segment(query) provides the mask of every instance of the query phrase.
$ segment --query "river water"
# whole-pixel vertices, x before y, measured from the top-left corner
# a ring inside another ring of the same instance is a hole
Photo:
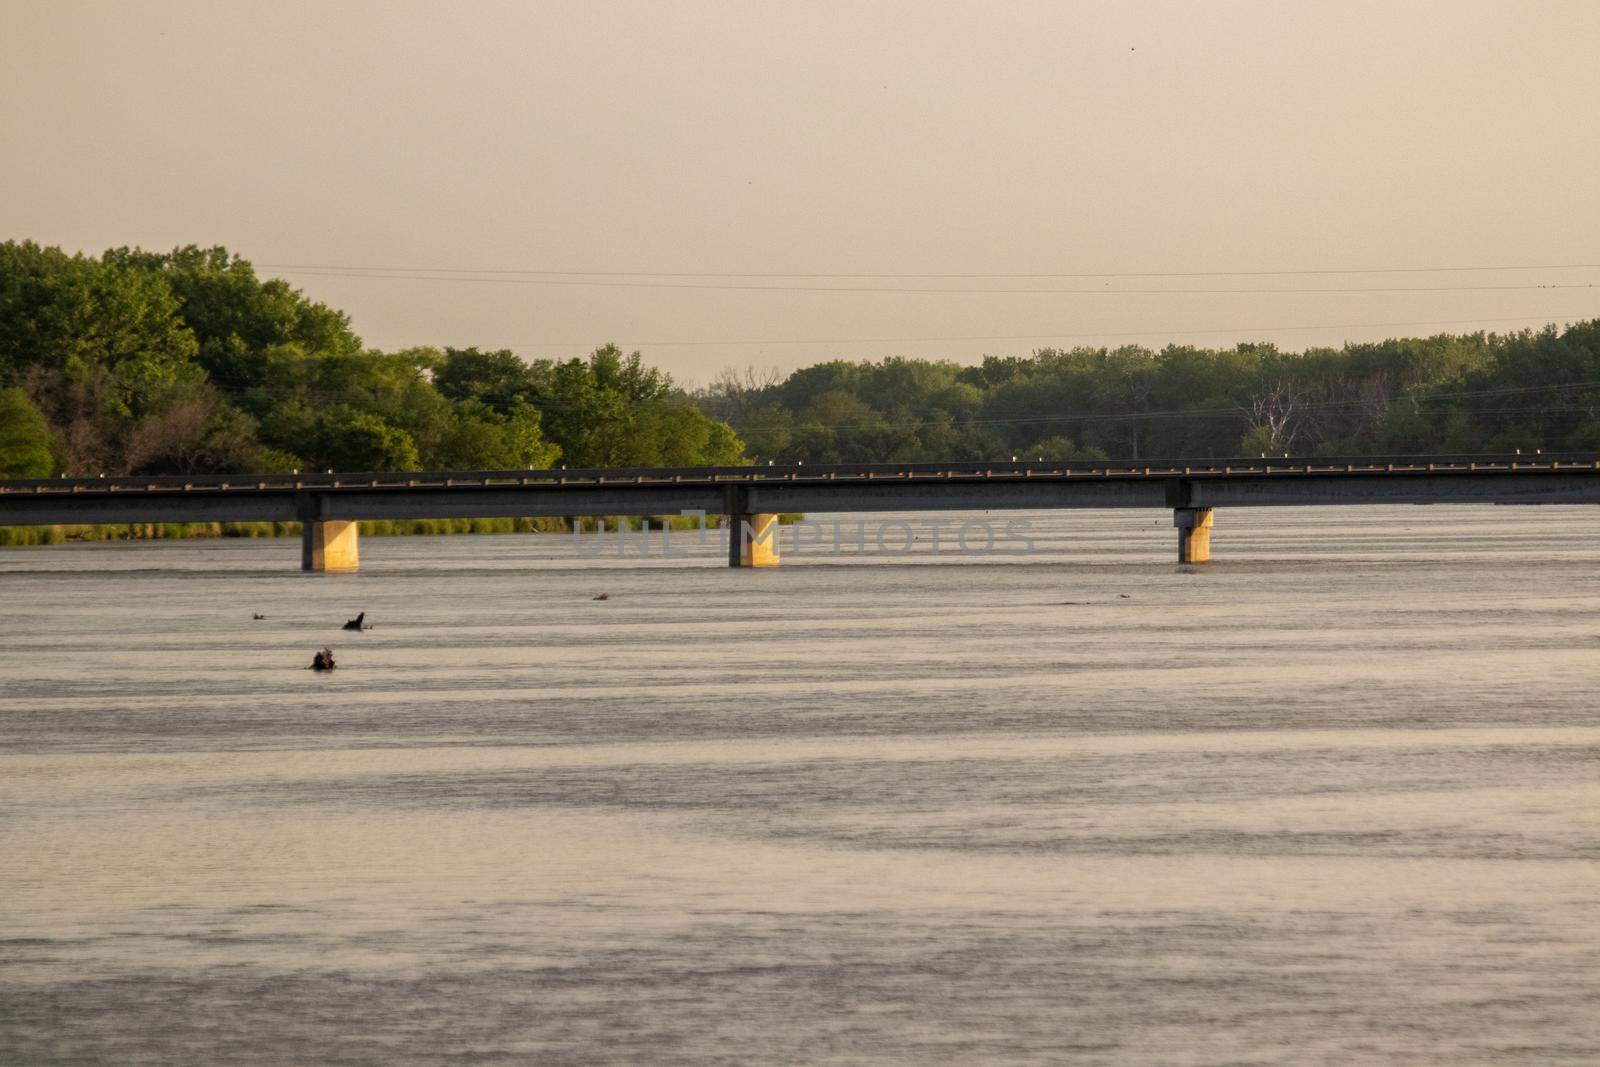
[[[678,557],[585,558],[561,535],[364,539],[359,575],[302,575],[292,540],[77,545],[0,551],[0,1063],[13,1064],[878,1063],[1591,1063],[1600,1060],[1600,540],[1592,508],[1426,508],[1220,511],[1207,568],[1178,568],[1168,512],[1032,514],[1031,555],[933,554],[926,524],[962,516],[909,516],[917,541],[907,554],[791,552],[780,570],[729,572],[711,544]],[[331,675],[303,669],[325,643],[341,663]],[[373,630],[346,634],[338,625],[363,609]]]

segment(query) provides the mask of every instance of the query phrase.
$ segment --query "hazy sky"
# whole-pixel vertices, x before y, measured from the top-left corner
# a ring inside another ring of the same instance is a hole
[[[1004,278],[1019,273],[1251,271],[1600,263],[1600,2],[1412,2],[844,3],[76,3],[0,0],[0,235],[93,252],[120,245],[222,244],[350,314],[369,345],[507,345],[529,356],[577,354],[614,339],[688,380],[706,381],[724,366],[796,366],[835,356],[919,355],[963,360],[1075,343],[1272,340],[1288,348],[1442,329],[1510,328],[1600,315],[1600,288],[1314,293],[1116,293],[1112,290],[1600,285],[1600,269],[1409,274]],[[536,284],[529,274],[429,281],[294,273],[288,267],[607,272],[583,286]],[[1090,293],[753,292],[724,285],[844,288],[1087,289]],[[616,277],[614,272],[971,275],[967,278]]]

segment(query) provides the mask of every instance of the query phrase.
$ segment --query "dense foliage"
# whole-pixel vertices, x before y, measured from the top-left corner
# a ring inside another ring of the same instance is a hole
[[[609,345],[582,359],[526,363],[508,351],[422,348],[388,353],[364,348],[343,313],[308,300],[281,280],[259,280],[250,264],[220,248],[187,247],[165,254],[117,248],[96,259],[24,242],[0,243],[0,478],[103,473],[277,472],[295,470],[509,469],[553,466],[729,464],[743,462],[743,445],[731,428],[704,413],[663,374]]]
[[[525,361],[509,351],[421,348],[387,353],[364,348],[343,313],[309,300],[281,280],[259,280],[250,264],[220,248],[185,247],[166,254],[117,248],[96,259],[22,241],[0,244],[0,478],[56,474],[522,468],[550,466],[676,466],[772,460],[810,463],[1024,458],[1197,457],[1268,453],[1343,454],[1600,449],[1600,321],[1510,334],[1440,335],[1286,353],[1271,346],[1043,349],[1028,357],[988,357],[976,366],[902,358],[871,362],[828,361],[784,376],[728,375],[691,397],[634,354],[606,345],[583,359]]]
[[[699,396],[706,410],[736,427],[755,458],[807,462],[909,461],[946,459],[1205,457],[1270,454],[1340,455],[1600,449],[1600,319],[1567,327],[1505,334],[1444,335],[1287,352],[1257,343],[1216,350],[1189,346],[1043,349],[1026,358],[986,358],[977,366],[894,358],[875,363],[835,361],[808,367],[783,378],[728,374]]]

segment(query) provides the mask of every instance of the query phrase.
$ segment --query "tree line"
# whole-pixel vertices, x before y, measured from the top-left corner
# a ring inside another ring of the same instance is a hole
[[[0,244],[0,478],[65,475],[470,469],[727,464],[743,461],[744,446],[729,425],[709,415],[663,373],[609,344],[583,358],[527,363],[509,351],[422,347],[388,353],[364,347],[344,313],[308,299],[279,279],[260,280],[250,263],[222,248],[184,247],[165,254],[121,247],[94,258],[16,241]]]
[[[421,347],[386,353],[364,346],[344,313],[309,299],[280,279],[260,279],[249,262],[221,248],[184,247],[165,254],[121,247],[96,258],[14,240],[0,245],[0,477],[435,469],[724,465],[751,462],[888,462],[1005,459],[1177,458],[1292,453],[1309,455],[1558,450],[1600,451],[1600,320],[1514,333],[1448,334],[1285,352],[1272,345],[1043,348],[1026,357],[985,357],[977,366],[909,358],[824,362],[787,374],[729,373],[693,392],[611,344],[571,359],[525,361],[509,350]]]
[[[781,462],[939,461],[957,459],[1128,459],[1278,455],[1365,455],[1553,450],[1600,451],[1600,319],[1507,334],[1448,334],[1285,352],[1268,343],[1206,349],[1188,345],[1044,348],[1027,357],[986,357],[976,366],[895,357],[877,362],[829,361],[783,376],[727,372],[698,396],[706,411],[736,427],[753,457]]]

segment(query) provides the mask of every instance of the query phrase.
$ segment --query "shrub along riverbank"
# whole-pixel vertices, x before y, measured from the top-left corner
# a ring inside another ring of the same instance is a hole
[[[243,523],[177,523],[0,527],[0,546],[52,545],[75,542],[199,539],[214,538],[267,538],[300,536],[301,528],[299,522],[247,522]],[[484,519],[377,521],[360,523],[361,534],[371,536],[560,532],[567,530],[565,519]]]
[[[299,537],[302,528],[299,522],[246,522],[242,523],[180,523],[31,526],[0,527],[0,547],[52,545],[75,542],[241,538]],[[430,536],[464,534],[514,534],[563,533],[571,531],[570,521],[560,517],[524,517],[512,518],[385,520],[359,522],[360,534],[367,536]],[[606,530],[617,530],[621,522],[636,531],[648,526],[653,529],[693,530],[700,521],[696,516],[646,517],[605,517]],[[577,520],[581,532],[595,532],[601,518],[585,517]],[[802,517],[798,514],[783,514],[779,521],[787,525]],[[707,526],[718,527],[722,520],[720,516],[706,516]]]

